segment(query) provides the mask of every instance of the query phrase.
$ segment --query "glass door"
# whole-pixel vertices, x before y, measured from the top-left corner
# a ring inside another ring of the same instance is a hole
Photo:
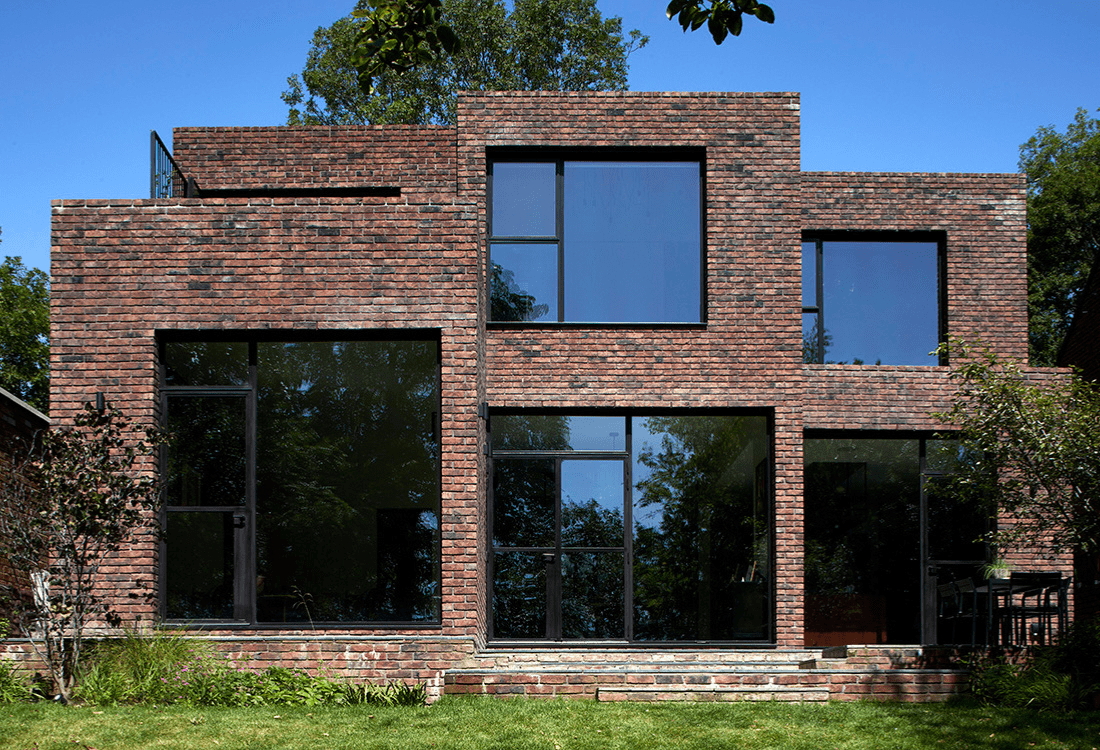
[[[621,458],[508,458],[494,464],[493,559],[493,637],[508,639],[621,639],[625,637],[625,461]]]

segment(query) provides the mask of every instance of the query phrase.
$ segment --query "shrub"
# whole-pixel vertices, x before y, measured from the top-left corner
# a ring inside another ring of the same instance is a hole
[[[25,679],[20,676],[13,665],[6,663],[0,662],[0,704],[6,704],[30,700],[32,696],[32,691]]]
[[[972,694],[984,703],[1006,707],[1064,711],[1083,707],[1088,697],[1100,690],[1100,621],[1075,623],[1056,646],[1036,650],[1028,662],[1021,664],[1010,663],[1003,657],[977,658],[970,663],[970,683]]]
[[[357,685],[323,675],[312,675],[304,671],[273,666],[259,672],[214,653],[200,641],[163,631],[145,635],[130,633],[120,640],[99,642],[84,667],[79,685],[79,697],[88,703],[103,704],[135,703],[165,705],[174,704],[209,706],[301,705],[306,706],[369,704],[374,705],[425,705],[427,696],[426,686],[395,683],[385,686]]]

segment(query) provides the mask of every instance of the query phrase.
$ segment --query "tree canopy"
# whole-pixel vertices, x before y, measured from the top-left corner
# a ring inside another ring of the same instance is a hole
[[[437,13],[418,19],[420,32],[407,28],[411,20],[391,15],[403,4],[385,0],[362,0],[355,6],[359,17],[349,16],[316,30],[303,73],[290,77],[282,97],[289,107],[288,124],[306,126],[399,123],[454,123],[456,94],[460,90],[626,90],[629,54],[645,45],[648,39],[635,29],[624,36],[620,17],[604,18],[593,0],[515,0],[510,11],[503,0],[429,0],[408,4],[412,8],[438,6]],[[386,14],[394,50],[406,32],[413,34],[412,53],[399,55],[369,78],[369,87],[365,92],[356,69],[357,41],[372,15]],[[428,21],[445,26],[459,42],[448,51],[422,52],[418,35]]]
[[[950,410],[935,416],[959,430],[961,461],[944,486],[958,498],[988,504],[990,511],[1011,522],[999,530],[992,540],[1001,549],[1021,545],[1058,551],[1076,548],[1085,551],[1100,550],[1100,420],[1100,389],[1075,375],[1034,381],[1013,362],[1002,360],[989,350],[974,350],[957,343],[950,348],[953,359],[958,361],[951,374],[959,389]]]
[[[1087,280],[1092,262],[1100,248],[1100,120],[1089,117],[1086,109],[1079,109],[1073,122],[1062,133],[1051,127],[1043,127],[1021,147],[1019,166],[1028,179],[1028,254],[1030,338],[1031,361],[1033,365],[1048,366],[1055,364],[1059,350],[1071,323],[1076,303]]]
[[[0,265],[0,386],[44,412],[48,410],[49,390],[49,297],[48,276],[38,269],[25,267],[19,257],[6,257]]]

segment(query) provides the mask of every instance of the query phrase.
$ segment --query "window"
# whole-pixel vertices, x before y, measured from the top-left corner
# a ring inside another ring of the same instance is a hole
[[[937,642],[936,599],[938,585],[976,576],[987,555],[982,539],[990,521],[980,505],[959,502],[937,488],[963,459],[957,440],[836,433],[806,438],[804,445],[805,564],[805,646],[822,647],[860,643],[933,643]]]
[[[908,365],[935,365],[940,362],[934,352],[941,340],[941,242],[926,238],[819,238],[804,238],[802,246],[803,361],[809,363],[834,363]]]
[[[165,531],[161,589],[165,616],[172,620],[260,623],[415,623],[439,621],[439,344],[432,340],[273,341],[242,338],[237,341],[165,341],[162,350],[166,423],[173,437],[167,453]]]
[[[702,249],[701,168],[699,160],[666,159],[660,160],[498,160],[491,162],[490,263],[490,319],[499,322],[696,323],[702,321]]]
[[[586,416],[524,413],[491,417],[492,470],[491,534],[492,552],[491,636],[498,639],[761,642],[771,638],[771,482],[767,417],[727,415],[631,416],[613,415]]]

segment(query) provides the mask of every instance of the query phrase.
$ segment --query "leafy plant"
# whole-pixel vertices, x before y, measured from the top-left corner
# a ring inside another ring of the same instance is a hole
[[[154,524],[158,497],[155,479],[142,472],[143,464],[152,454],[161,437],[148,430],[142,440],[118,410],[107,405],[99,410],[88,404],[71,429],[53,429],[42,434],[40,443],[0,485],[0,553],[23,578],[6,589],[13,602],[13,619],[30,638],[35,654],[44,662],[61,701],[69,700],[75,683],[87,628],[100,618],[116,626],[119,621],[95,583],[103,563],[138,531]]]
[[[426,686],[395,683],[383,686],[359,685],[302,670],[275,666],[260,671],[212,651],[205,642],[170,631],[159,630],[149,633],[127,633],[123,638],[96,643],[83,667],[76,697],[86,702],[101,705],[134,704],[244,707],[249,706],[334,706],[364,704],[383,706],[425,705],[427,697]]]
[[[32,691],[27,682],[18,672],[13,664],[0,662],[0,704],[9,704],[29,700],[32,695]]]
[[[705,24],[715,43],[720,45],[729,34],[739,36],[742,30],[744,15],[754,16],[765,23],[775,23],[775,14],[771,7],[756,0],[708,0],[673,0],[667,5],[666,14],[671,21],[675,16],[684,31],[695,31]]]
[[[1002,655],[974,657],[969,663],[971,693],[984,703],[1011,708],[1023,708],[1064,711],[1083,707],[1088,697],[1100,691],[1100,622],[1076,622],[1057,645],[1044,649],[1036,650],[1028,660],[1021,663],[1012,663]]]
[[[944,487],[958,499],[986,504],[990,512],[1014,521],[994,534],[991,540],[1000,550],[1021,546],[1058,551],[1076,548],[1086,551],[1100,548],[1100,432],[1100,389],[1076,375],[1037,378],[987,349],[978,349],[956,341],[949,347],[940,347],[955,362],[950,375],[959,388],[949,411],[933,415],[958,429],[962,459],[954,474],[944,479]]]

